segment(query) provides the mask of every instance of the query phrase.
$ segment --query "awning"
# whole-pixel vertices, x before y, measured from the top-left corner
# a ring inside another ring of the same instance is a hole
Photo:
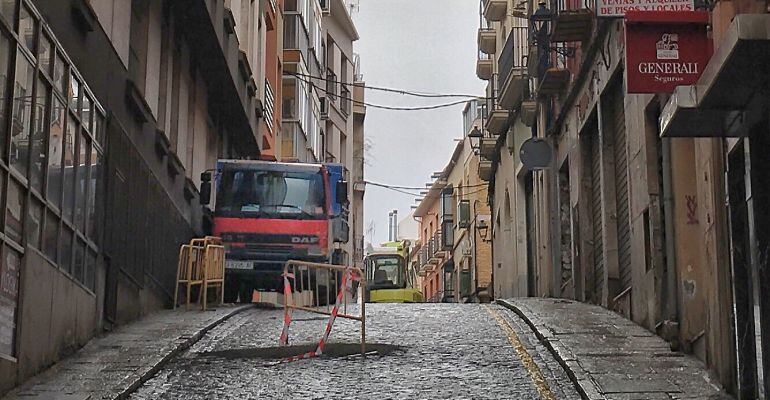
[[[735,121],[744,117],[745,110],[755,97],[770,88],[770,74],[768,70],[770,63],[770,14],[742,14],[736,16],[698,81],[695,85],[678,87],[664,108],[659,120],[661,137],[712,137],[739,136],[738,132],[729,128]]]

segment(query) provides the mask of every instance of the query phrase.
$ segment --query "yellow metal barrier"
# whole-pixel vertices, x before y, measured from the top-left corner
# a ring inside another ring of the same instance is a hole
[[[209,236],[208,237],[192,239],[190,244],[181,245],[179,256],[177,278],[174,295],[174,309],[178,304],[179,285],[184,285],[186,290],[186,308],[189,308],[193,286],[200,286],[198,301],[204,311],[207,305],[207,293],[210,286],[220,289],[219,303],[223,302],[224,294],[225,251],[220,238]]]

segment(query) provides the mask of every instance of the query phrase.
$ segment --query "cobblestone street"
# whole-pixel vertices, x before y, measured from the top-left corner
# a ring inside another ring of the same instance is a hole
[[[255,356],[253,349],[276,347],[284,315],[282,310],[253,309],[237,314],[211,331],[181,356],[168,364],[133,394],[132,399],[177,398],[382,398],[459,399],[467,398],[526,399],[573,399],[580,398],[562,368],[538,342],[526,324],[512,312],[497,305],[459,304],[367,304],[367,343],[398,345],[394,351],[384,355],[368,356],[328,357],[276,365],[273,360]],[[289,340],[293,345],[316,342],[324,329],[326,319],[307,313],[295,312]],[[359,343],[358,323],[338,318],[332,331],[331,343]]]

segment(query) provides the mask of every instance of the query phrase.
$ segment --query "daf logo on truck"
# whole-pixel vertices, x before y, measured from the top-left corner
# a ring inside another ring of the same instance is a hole
[[[314,236],[295,236],[291,238],[292,245],[293,244],[317,244],[319,241],[318,237]]]

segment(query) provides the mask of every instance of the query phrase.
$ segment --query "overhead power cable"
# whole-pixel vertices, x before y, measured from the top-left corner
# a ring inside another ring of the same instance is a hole
[[[440,193],[436,195],[423,195],[416,193],[392,187],[381,185],[374,185],[372,186],[380,187],[384,189],[391,190],[399,193],[408,195],[413,196],[420,199],[437,199],[442,197],[442,194]],[[482,192],[487,189],[487,185],[483,185],[484,187],[480,189],[469,192],[465,192],[460,195],[461,198],[470,195]],[[477,185],[472,185],[470,186],[463,186],[466,187],[472,187]]]
[[[425,106],[404,107],[380,105],[376,104],[359,101],[349,97],[342,96],[336,93],[332,93],[324,88],[314,84],[313,82],[297,76],[297,79],[314,86],[319,90],[327,94],[344,99],[356,104],[364,105],[368,107],[393,111],[411,111],[430,110],[444,108],[467,103],[468,99],[435,105]]]
[[[355,87],[360,87],[366,89],[400,94],[409,96],[429,98],[456,98],[477,99],[485,100],[489,98],[483,96],[466,94],[459,94],[447,93],[449,94],[419,92],[410,90],[382,87],[369,85],[362,83],[348,83],[325,77],[312,75],[289,71],[285,71],[284,73],[291,76],[309,78],[337,84],[343,84]]]
[[[367,184],[375,186],[390,188],[413,190],[427,190],[430,188],[428,187],[402,186],[386,184],[384,183],[369,181],[363,181]],[[481,184],[462,186],[462,188],[488,187],[488,184],[484,183],[486,184]]]

